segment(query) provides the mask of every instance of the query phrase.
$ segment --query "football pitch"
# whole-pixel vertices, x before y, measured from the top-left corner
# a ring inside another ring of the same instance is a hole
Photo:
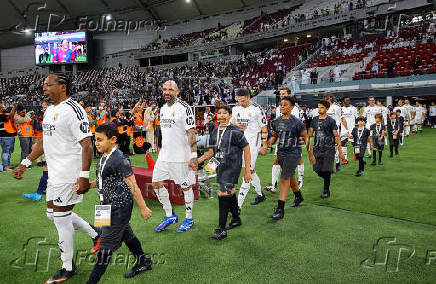
[[[292,209],[289,205],[294,197],[291,193],[285,208],[285,218],[274,222],[270,217],[277,204],[278,194],[266,193],[267,201],[253,207],[249,203],[256,197],[253,187],[244,204],[241,216],[243,225],[228,232],[228,237],[220,242],[210,238],[218,223],[218,198],[209,199],[202,193],[193,210],[195,225],[189,232],[177,233],[175,224],[159,234],[154,231],[164,215],[160,204],[153,200],[145,200],[153,213],[151,220],[142,220],[136,204],[132,216],[131,225],[142,245],[145,252],[151,256],[154,263],[153,270],[145,272],[132,279],[124,279],[123,275],[133,262],[125,245],[114,254],[111,263],[100,283],[302,283],[435,283],[436,270],[436,129],[425,128],[424,134],[407,137],[398,157],[390,159],[388,150],[384,151],[383,166],[367,166],[362,177],[354,177],[358,164],[349,158],[350,163],[332,176],[331,197],[321,201],[322,180],[314,174],[307,159],[305,159],[305,178],[302,192],[305,199],[300,207]],[[35,192],[43,169],[35,166],[20,181],[14,180],[10,173],[0,173],[0,236],[1,283],[43,283],[61,267],[57,243],[58,236],[54,224],[45,217],[45,201],[38,202],[24,199],[21,194]],[[85,283],[91,272],[94,258],[86,256],[92,245],[91,239],[83,233],[75,231],[75,261],[79,273],[66,283]],[[84,198],[84,202],[76,206],[74,211],[88,222],[93,222],[93,207],[98,201],[98,196],[94,188]],[[258,159],[257,168],[263,187],[271,182],[272,153]],[[134,166],[146,167],[145,155],[136,155],[130,157]],[[179,225],[185,216],[185,206],[173,206],[179,217]],[[17,142],[12,161],[13,166],[19,163],[20,149]],[[94,162],[91,171],[95,171]]]

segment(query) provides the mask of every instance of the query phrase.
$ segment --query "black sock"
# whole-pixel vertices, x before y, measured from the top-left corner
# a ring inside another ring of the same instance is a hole
[[[376,161],[376,157],[377,151],[375,150],[373,150],[373,163],[377,162]]]
[[[393,156],[393,147],[394,146],[390,145],[390,156]],[[392,142],[391,141],[391,143],[392,143]]]
[[[238,220],[240,218],[239,213],[237,199],[235,194],[233,194],[230,198],[230,211],[232,215],[233,219]]]
[[[99,250],[97,254],[97,259],[93,269],[89,278],[86,284],[93,284],[98,283],[101,277],[102,277],[110,262],[111,257],[112,253],[111,251]]]
[[[382,151],[379,151],[379,163],[383,162],[382,161]]]
[[[331,191],[329,191],[331,175],[331,172],[323,172],[324,186],[324,193],[328,193]]]
[[[142,249],[140,241],[136,238],[138,237],[134,237],[134,238],[128,241],[124,241],[127,246],[134,256],[135,256],[137,265],[151,264],[151,259],[146,257]]]
[[[285,201],[279,200],[278,201],[278,209],[280,209],[284,210]]]
[[[226,225],[229,211],[229,207],[230,197],[228,196],[219,196],[219,228],[224,229]]]
[[[298,192],[294,192],[295,198],[300,199],[302,199],[303,198],[300,190],[296,191]]]

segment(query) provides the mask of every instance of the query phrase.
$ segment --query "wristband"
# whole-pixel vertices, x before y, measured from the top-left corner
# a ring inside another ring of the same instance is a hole
[[[27,158],[26,158],[21,161],[21,165],[23,165],[27,167],[30,167],[32,165],[32,161],[31,161]]]
[[[197,152],[191,152],[191,158],[198,158],[198,156]]]
[[[90,173],[89,171],[80,171],[79,177],[81,178],[85,178],[89,179]]]

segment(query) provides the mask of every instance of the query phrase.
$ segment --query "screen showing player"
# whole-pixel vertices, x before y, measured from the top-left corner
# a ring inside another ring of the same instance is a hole
[[[35,33],[35,61],[37,65],[52,64],[87,63],[87,46],[86,31],[65,31],[63,32],[55,32]]]

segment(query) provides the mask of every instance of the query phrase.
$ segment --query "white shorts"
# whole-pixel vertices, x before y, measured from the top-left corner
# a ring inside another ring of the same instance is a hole
[[[256,159],[257,161],[258,153],[260,148],[257,147],[252,149],[250,145],[250,154],[251,158],[250,162],[250,169],[253,170],[255,169]],[[244,153],[243,155],[242,153],[242,167],[245,167]]]
[[[83,194],[77,195],[74,190],[74,183],[70,183],[52,184],[49,179],[47,183],[46,196],[46,201],[53,201],[54,206],[67,206],[75,204],[82,202],[83,198]]]
[[[420,117],[416,118],[415,116],[415,124],[423,124],[423,117]]]
[[[161,182],[167,180],[172,180],[175,184],[179,185],[183,188],[188,188],[196,183],[195,173],[190,167],[189,169],[188,163],[183,163],[165,162],[158,159],[153,169],[152,182]]]
[[[348,139],[349,142],[353,142],[355,140],[348,138],[347,134],[347,130],[345,128],[341,128],[340,136],[340,140],[343,141],[347,139]],[[350,132],[349,132],[350,134],[352,133]]]

